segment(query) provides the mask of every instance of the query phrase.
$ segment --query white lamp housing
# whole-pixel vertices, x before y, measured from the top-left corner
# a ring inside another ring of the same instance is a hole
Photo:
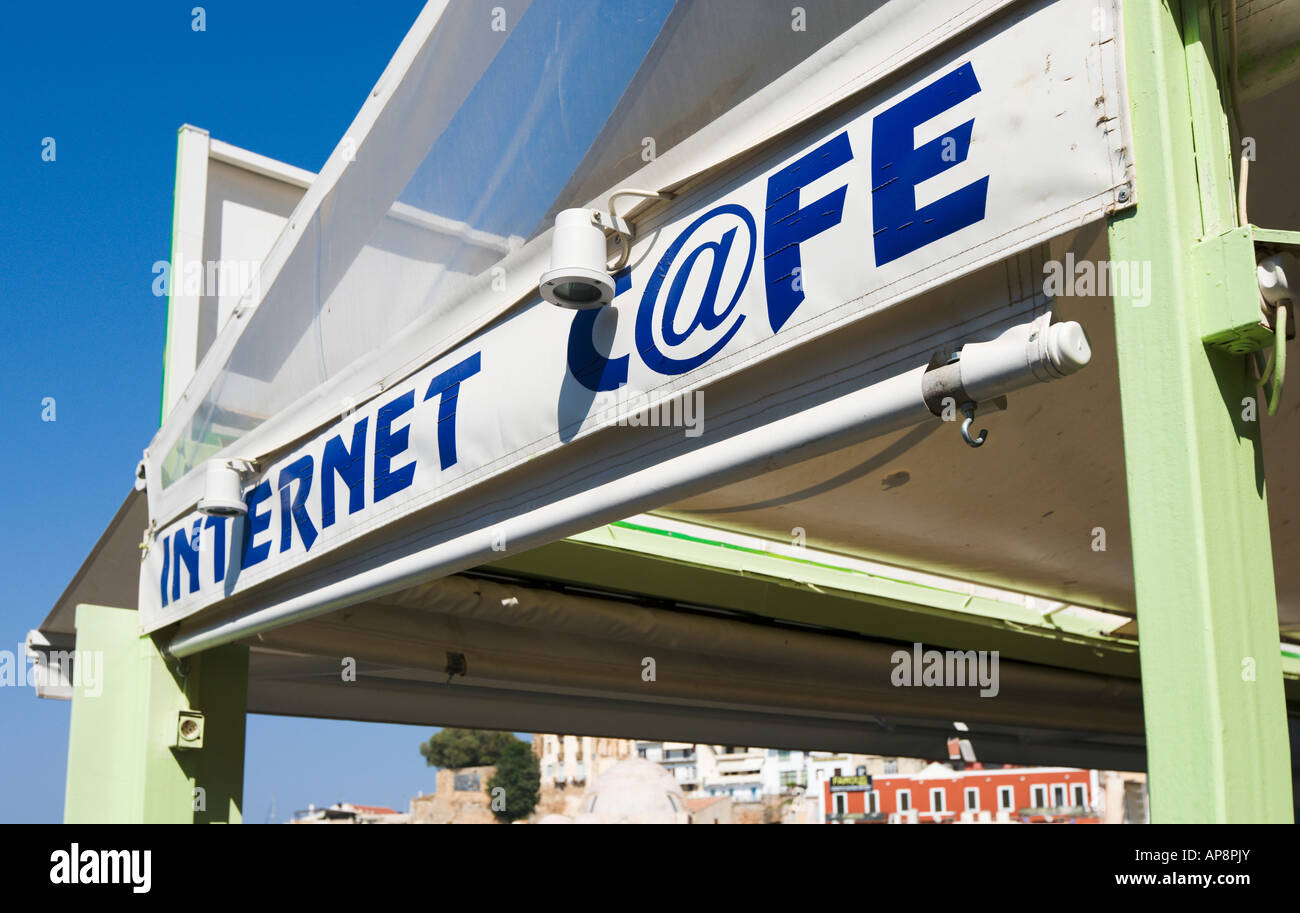
[[[1091,361],[1091,348],[1083,328],[1076,322],[1050,323],[1051,315],[1047,313],[1033,322],[1013,327],[989,342],[969,344],[962,347],[959,365],[961,384],[971,400],[979,403],[1034,384],[1068,376],[1082,369]]]
[[[1290,304],[1295,296],[1295,286],[1300,279],[1300,263],[1294,255],[1287,251],[1264,258],[1257,266],[1257,277],[1263,299],[1271,307],[1276,307],[1282,304]]]
[[[540,293],[545,300],[564,308],[582,310],[599,308],[609,303],[614,296],[614,283],[607,265],[606,229],[626,235],[613,218],[597,210],[576,208],[561,211],[556,217],[551,246],[551,268],[543,274],[539,282]]]
[[[204,496],[198,503],[197,508],[200,513],[209,516],[233,517],[246,515],[247,508],[243,495],[243,475],[253,470],[253,464],[246,460],[217,458],[207,461],[205,472]]]

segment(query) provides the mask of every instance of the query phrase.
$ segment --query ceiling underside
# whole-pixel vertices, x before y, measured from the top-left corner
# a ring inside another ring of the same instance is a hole
[[[902,643],[743,620],[720,613],[646,606],[640,600],[568,593],[525,580],[457,575],[253,638],[248,710],[260,713],[717,743],[941,758],[959,720],[981,761],[1137,770],[1146,769],[1140,683],[1135,678],[1087,673],[1003,659],[998,668],[997,696],[981,696],[979,688],[899,686],[894,676]],[[1292,765],[1300,765],[1300,717],[1291,717]],[[344,658],[355,660],[355,682],[340,675]],[[652,658],[653,681],[644,674]]]
[[[553,687],[514,687],[458,680],[446,685],[446,675],[408,667],[363,666],[357,683],[339,684],[338,659],[281,654],[254,649],[251,655],[248,708],[253,713],[408,724],[576,734],[604,737],[761,746],[797,750],[837,751],[908,757],[946,757],[946,739],[957,734],[951,719],[909,718],[888,712],[830,716],[809,712],[771,709],[758,702],[742,705],[694,701],[651,702],[630,694],[577,694]],[[1063,714],[1058,726],[974,724],[968,734],[979,760],[989,763],[1040,764],[1126,770],[1146,769],[1144,736],[1081,731]],[[1300,727],[1292,722],[1293,757],[1300,756]]]
[[[702,612],[649,607],[630,600],[574,594],[517,581],[457,575],[251,639],[250,711],[620,736],[939,757],[957,719],[967,724],[982,759],[1035,763],[1069,763],[1139,769],[1144,765],[1140,685],[1132,679],[1055,669],[1026,663],[1002,662],[997,671],[996,696],[980,697],[979,688],[898,687],[891,678],[901,644],[741,620]],[[340,671],[344,656],[356,661],[357,681],[344,681]]]
[[[961,441],[955,424],[920,426],[726,486],[663,508],[659,513],[696,523],[786,542],[800,529],[811,547],[1132,615],[1135,605],[1112,299],[1060,296],[1053,307],[1054,320],[1078,320],[1090,336],[1093,362],[1076,376],[1012,393],[1007,411],[978,416],[976,427],[989,429],[986,445],[972,450]],[[1300,395],[1290,392],[1276,416],[1262,415],[1266,472],[1280,622],[1284,634],[1300,639],[1300,537],[1292,518],[1300,514],[1300,489],[1291,470],[1300,446]],[[1051,244],[1054,258],[1072,250],[1077,261],[1107,259],[1105,228],[1098,224]]]

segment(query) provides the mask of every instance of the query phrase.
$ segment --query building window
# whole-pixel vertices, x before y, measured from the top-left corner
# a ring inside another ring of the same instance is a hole
[[[898,774],[898,760],[895,758],[891,758],[883,760],[883,774],[885,775]]]
[[[1005,810],[1011,810],[1014,806],[1014,788],[1011,786],[1000,786],[997,791],[998,801],[998,808],[1000,811]]]
[[[871,814],[875,814],[879,813],[879,795],[878,791],[873,790],[865,793],[865,805],[867,813]]]
[[[1072,784],[1071,789],[1073,797],[1072,805],[1075,807],[1084,808],[1088,807],[1086,788],[1085,784]]]
[[[945,790],[942,788],[930,788],[930,803],[932,812],[941,812],[945,811]]]
[[[790,756],[791,752],[787,750],[778,751],[778,760],[784,762],[790,760]]]
[[[834,802],[835,814],[838,816],[844,816],[847,812],[847,798],[845,794],[840,793],[835,795],[834,796]]]
[[[910,790],[899,790],[897,794],[897,807],[899,812],[906,812],[911,810]]]
[[[964,790],[965,810],[970,811],[975,811],[979,810],[979,792],[978,788],[973,787],[969,787]]]
[[[792,787],[798,785],[799,775],[798,771],[789,770],[780,772],[780,782],[782,787]]]
[[[1030,806],[1034,808],[1043,808],[1047,807],[1047,791],[1045,785],[1032,785],[1031,792]]]
[[[1052,785],[1052,806],[1058,808],[1063,808],[1067,806],[1066,787],[1064,784]]]

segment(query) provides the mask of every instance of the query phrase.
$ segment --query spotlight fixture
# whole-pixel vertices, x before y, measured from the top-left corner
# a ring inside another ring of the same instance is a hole
[[[544,300],[561,307],[580,310],[599,308],[609,303],[614,297],[614,282],[610,272],[623,268],[629,254],[633,235],[631,225],[615,213],[614,200],[620,196],[635,196],[653,199],[665,199],[670,195],[652,191],[624,189],[609,195],[610,212],[586,208],[565,209],[557,214],[552,239],[550,268],[539,279],[539,290]],[[621,249],[616,264],[611,268],[607,259],[608,240],[612,235]]]
[[[1274,314],[1270,313],[1282,306],[1294,311],[1294,303],[1296,296],[1296,287],[1300,282],[1300,259],[1290,252],[1282,252],[1262,258],[1257,265],[1257,277],[1265,313],[1271,320]]]
[[[218,458],[207,461],[205,472],[204,496],[198,503],[197,508],[200,513],[208,516],[233,517],[246,515],[247,507],[243,497],[243,477],[255,470],[255,462],[242,459]]]
[[[557,214],[552,240],[551,268],[541,276],[539,287],[542,297],[560,307],[579,310],[599,308],[613,300],[614,283],[607,266],[607,220],[613,221],[608,215],[593,209],[566,209]]]

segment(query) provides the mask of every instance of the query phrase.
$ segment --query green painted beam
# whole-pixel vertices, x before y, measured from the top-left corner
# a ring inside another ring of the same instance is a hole
[[[1256,396],[1245,357],[1204,346],[1206,299],[1225,286],[1205,281],[1193,255],[1197,243],[1235,228],[1227,122],[1217,76],[1211,11],[1207,0],[1126,2],[1124,36],[1136,163],[1137,208],[1111,218],[1110,258],[1150,264],[1154,296],[1149,305],[1120,294],[1114,296],[1117,346],[1153,820],[1164,822],[1272,822],[1292,820],[1290,764],[1259,422],[1246,420],[1243,399]]]
[[[1258,299],[1258,282],[1256,276],[1256,247],[1254,234],[1249,226],[1232,228],[1223,233],[1203,240],[1194,245],[1192,257],[1196,283],[1201,289],[1203,341],[1207,344],[1236,355],[1259,351],[1273,345],[1275,336],[1272,329],[1264,325]]]
[[[896,641],[966,649],[998,650],[1004,658],[1127,677],[1138,677],[1137,648],[1132,639],[1115,636],[1097,622],[1061,614],[1047,619],[1040,613],[1016,604],[833,566],[825,561],[805,561],[627,522],[607,526],[485,565],[483,569],[520,577],[738,613],[758,619],[787,621]]]
[[[1084,617],[1058,613],[1045,615],[1019,604],[837,566],[834,555],[810,551],[808,560],[711,539],[712,530],[690,535],[637,522],[621,521],[482,566],[484,570],[528,580],[609,592],[637,598],[721,609],[763,620],[789,621],[878,638],[966,649],[998,649],[1009,659],[1130,678],[1140,677],[1136,643],[1123,616],[1098,611]],[[1300,647],[1278,644],[1288,698],[1300,703]]]
[[[83,667],[73,693],[65,801],[66,823],[239,823],[241,814],[248,665],[248,648],[236,645],[222,647],[190,659],[184,676],[176,674],[174,661],[167,661],[152,638],[139,636],[136,611],[80,604],[76,612],[76,662]],[[176,748],[180,711],[202,711],[204,724],[202,748]]]

